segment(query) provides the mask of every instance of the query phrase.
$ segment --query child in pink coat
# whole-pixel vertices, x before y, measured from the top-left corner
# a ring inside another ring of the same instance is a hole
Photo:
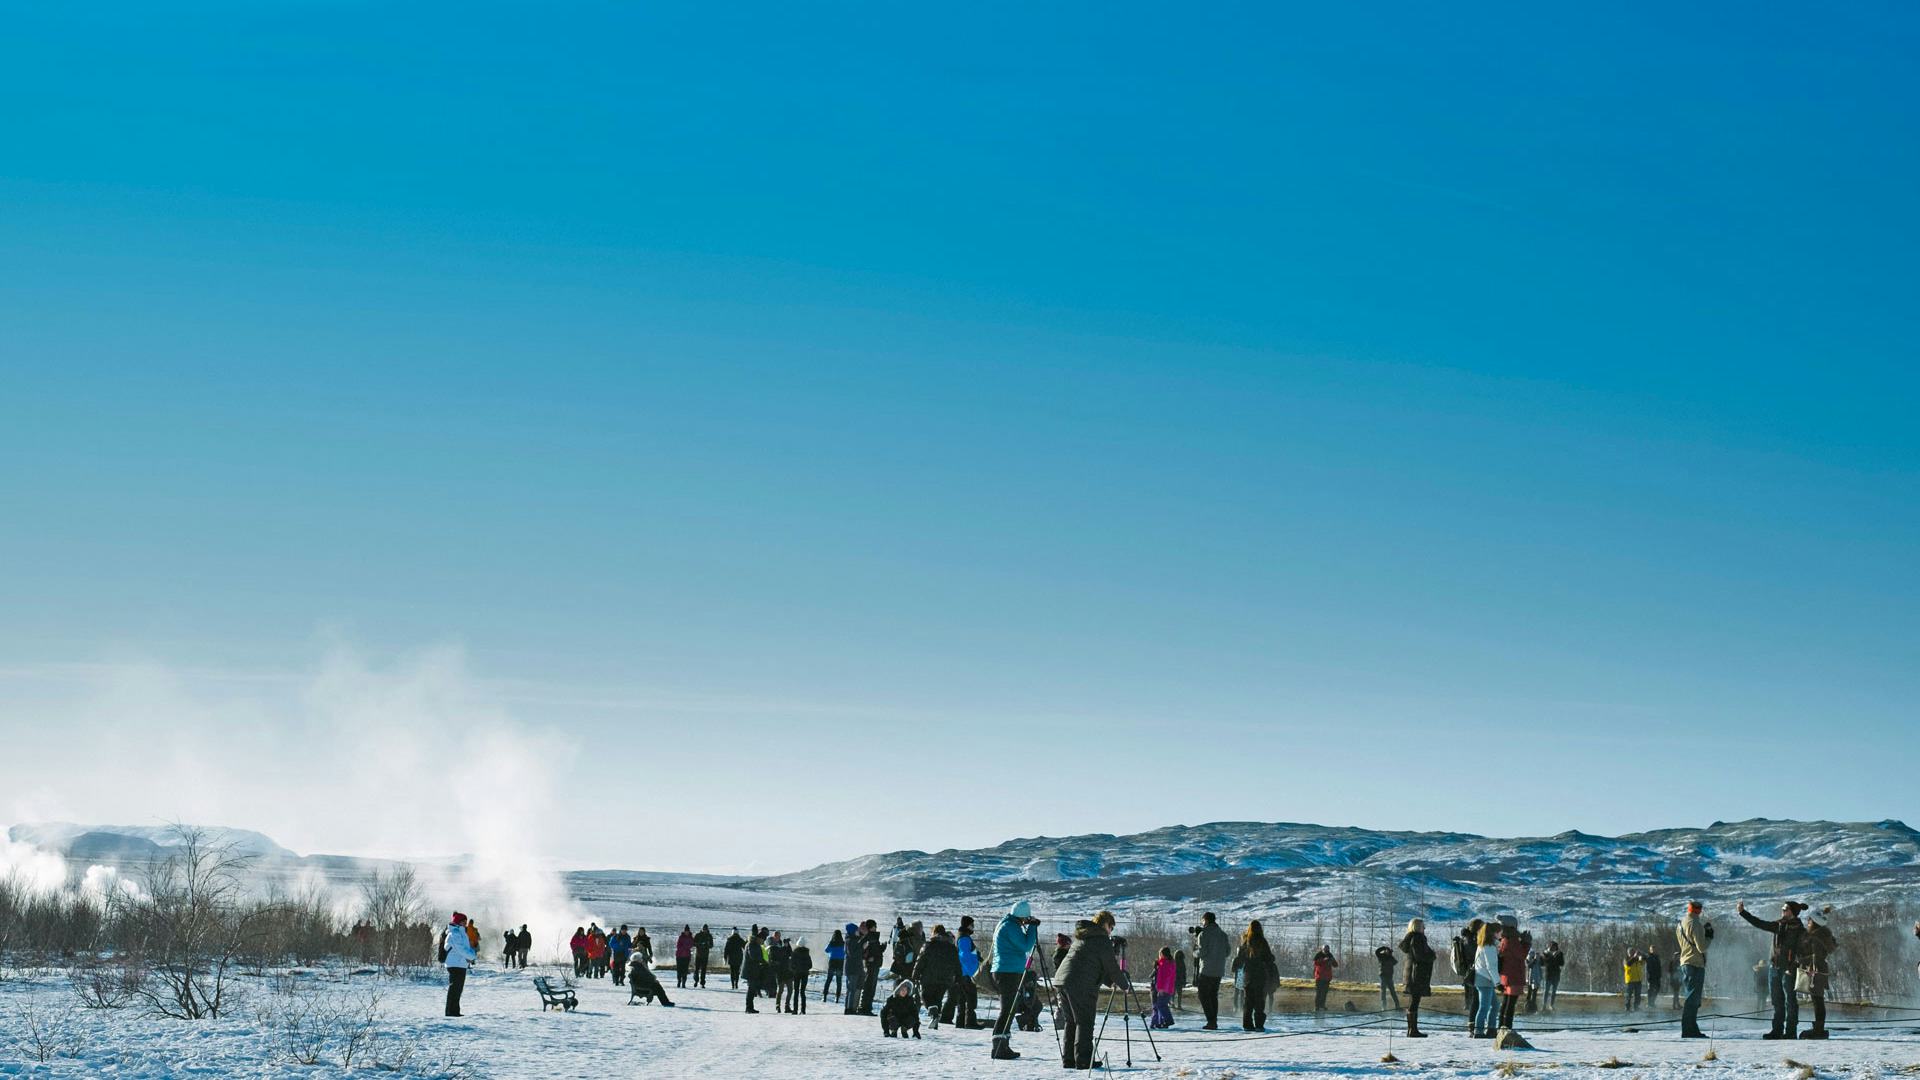
[[[1173,1024],[1171,1006],[1177,987],[1177,973],[1175,961],[1170,947],[1163,947],[1160,951],[1153,970],[1151,984],[1153,1005],[1150,1022],[1154,1028],[1170,1028]]]

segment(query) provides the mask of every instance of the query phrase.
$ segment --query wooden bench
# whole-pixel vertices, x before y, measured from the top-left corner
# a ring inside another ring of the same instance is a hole
[[[541,997],[543,1013],[552,1007],[561,1007],[568,1012],[574,1010],[578,1003],[574,989],[565,985],[555,988],[549,976],[536,976],[532,981]]]

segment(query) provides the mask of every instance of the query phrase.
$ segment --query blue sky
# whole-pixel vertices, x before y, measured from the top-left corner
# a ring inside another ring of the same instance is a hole
[[[642,782],[562,784],[554,797],[595,835],[554,838],[554,855],[580,863],[781,868],[870,851],[1240,817],[1510,833],[1621,830],[1747,816],[1911,817],[1920,523],[1914,254],[1920,234],[1920,16],[1904,5],[1322,6],[492,5],[244,4],[43,6],[14,13],[0,49],[0,462],[0,724],[20,746],[0,778],[36,795],[11,813],[159,817],[179,809],[165,768],[89,794],[47,780],[74,737],[170,739],[238,685],[297,679],[343,642],[378,669],[447,645],[539,744],[569,742],[580,781],[650,765]],[[195,686],[181,712],[111,729],[89,672],[161,664]],[[293,832],[292,845],[354,849],[356,820],[285,819],[213,782],[192,811]],[[1472,781],[1457,747],[1485,733],[1510,749]],[[683,818],[667,836],[620,827],[666,805]],[[1803,771],[1790,746],[1805,738],[1829,747]]]

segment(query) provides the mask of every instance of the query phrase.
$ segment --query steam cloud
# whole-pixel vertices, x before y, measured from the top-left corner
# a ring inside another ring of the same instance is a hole
[[[90,824],[158,824],[172,820],[256,829],[297,850],[413,860],[439,920],[455,907],[474,915],[494,940],[503,927],[528,923],[540,954],[564,954],[567,935],[591,916],[567,895],[561,877],[540,855],[564,823],[554,810],[556,785],[578,752],[566,735],[520,722],[472,676],[460,649],[438,647],[382,666],[345,646],[332,648],[310,672],[271,675],[192,672],[144,662],[73,669],[66,680],[79,691],[6,723],[22,732],[12,766],[0,775],[16,796],[7,811],[15,820],[64,819]],[[65,883],[73,871],[58,855],[9,841],[0,850],[0,870],[42,889]],[[87,759],[84,784],[70,769],[59,783],[47,773],[78,753]],[[115,868],[96,865],[85,870],[83,887],[104,889]]]

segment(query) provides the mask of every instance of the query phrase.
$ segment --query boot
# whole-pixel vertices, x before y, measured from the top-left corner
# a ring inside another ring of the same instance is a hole
[[[1017,1060],[1021,1055],[1017,1052],[1011,1050],[1009,1040],[1005,1038],[998,1038],[993,1041],[991,1057],[994,1060]]]
[[[1821,1026],[1817,1025],[1808,1029],[1800,1034],[1799,1038],[1805,1040],[1823,1040],[1828,1038],[1828,1032]]]

